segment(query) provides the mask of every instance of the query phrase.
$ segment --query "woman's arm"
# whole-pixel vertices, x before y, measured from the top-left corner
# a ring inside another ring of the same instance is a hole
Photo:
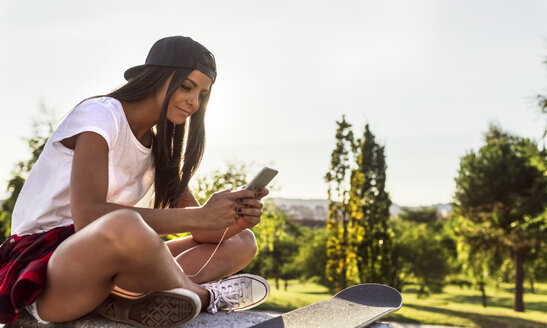
[[[76,230],[81,229],[98,218],[112,211],[125,208],[137,211],[150,226],[160,235],[184,232],[195,230],[215,230],[222,229],[234,224],[236,220],[234,211],[237,206],[236,199],[253,195],[252,191],[246,191],[227,192],[215,194],[205,206],[199,207],[168,209],[163,210],[131,207],[108,202],[106,200],[108,189],[108,145],[103,137],[93,132],[85,132],[75,136],[74,147],[74,153],[70,185],[70,193],[71,209]]]
[[[236,222],[230,226],[223,240],[225,240],[237,234],[243,230],[254,226],[260,222],[261,211],[262,207],[261,199],[266,196],[269,192],[265,187],[255,198],[248,198],[244,199],[240,202],[236,201],[238,205],[242,208],[242,213]],[[226,228],[218,230],[192,230],[191,233],[194,240],[200,243],[218,243],[222,237]],[[199,203],[194,196],[189,188],[181,195],[177,204],[177,208],[183,208],[199,206]]]

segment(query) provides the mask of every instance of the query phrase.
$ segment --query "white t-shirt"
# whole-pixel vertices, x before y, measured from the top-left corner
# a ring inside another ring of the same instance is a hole
[[[109,180],[107,202],[133,206],[145,195],[152,185],[154,180],[153,158],[151,150],[140,143],[132,132],[120,102],[110,97],[102,97],[87,100],[73,109],[51,136],[46,144],[42,153],[30,173],[17,200],[12,217],[12,234],[24,235],[46,231],[59,226],[66,226],[73,223],[70,205],[70,178],[74,151],[64,146],[60,141],[86,131],[92,131],[100,135],[106,140],[109,150]]]

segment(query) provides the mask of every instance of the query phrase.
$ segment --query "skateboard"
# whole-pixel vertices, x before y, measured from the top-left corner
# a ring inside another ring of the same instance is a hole
[[[344,289],[329,299],[312,304],[286,313],[253,326],[255,328],[282,328],[280,327],[292,328],[311,327],[315,328],[350,327],[364,327],[386,315],[401,308],[402,304],[402,295],[395,289],[385,285],[369,283],[354,286]]]

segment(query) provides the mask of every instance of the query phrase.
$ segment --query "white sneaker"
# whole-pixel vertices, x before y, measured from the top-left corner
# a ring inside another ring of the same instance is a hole
[[[253,308],[266,301],[270,293],[270,287],[267,281],[261,277],[249,274],[234,275],[218,281],[201,284],[201,286],[208,290],[210,294],[210,305],[206,308],[209,313],[214,314],[220,310],[225,311],[241,311]]]
[[[118,290],[112,293],[97,309],[98,313],[107,318],[115,321],[129,323],[138,327],[178,327],[182,324],[191,320],[197,316],[201,310],[201,302],[197,294],[189,290],[181,288],[177,288],[166,291],[162,291],[141,294],[137,293],[123,294]]]

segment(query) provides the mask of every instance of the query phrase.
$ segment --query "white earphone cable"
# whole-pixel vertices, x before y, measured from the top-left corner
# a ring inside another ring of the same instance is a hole
[[[230,227],[227,227],[222,236],[216,247],[209,258],[201,268],[198,272],[192,275],[186,275],[189,277],[194,277],[198,275],[208,264],[211,260],[214,255],[222,242],[229,228]]]

